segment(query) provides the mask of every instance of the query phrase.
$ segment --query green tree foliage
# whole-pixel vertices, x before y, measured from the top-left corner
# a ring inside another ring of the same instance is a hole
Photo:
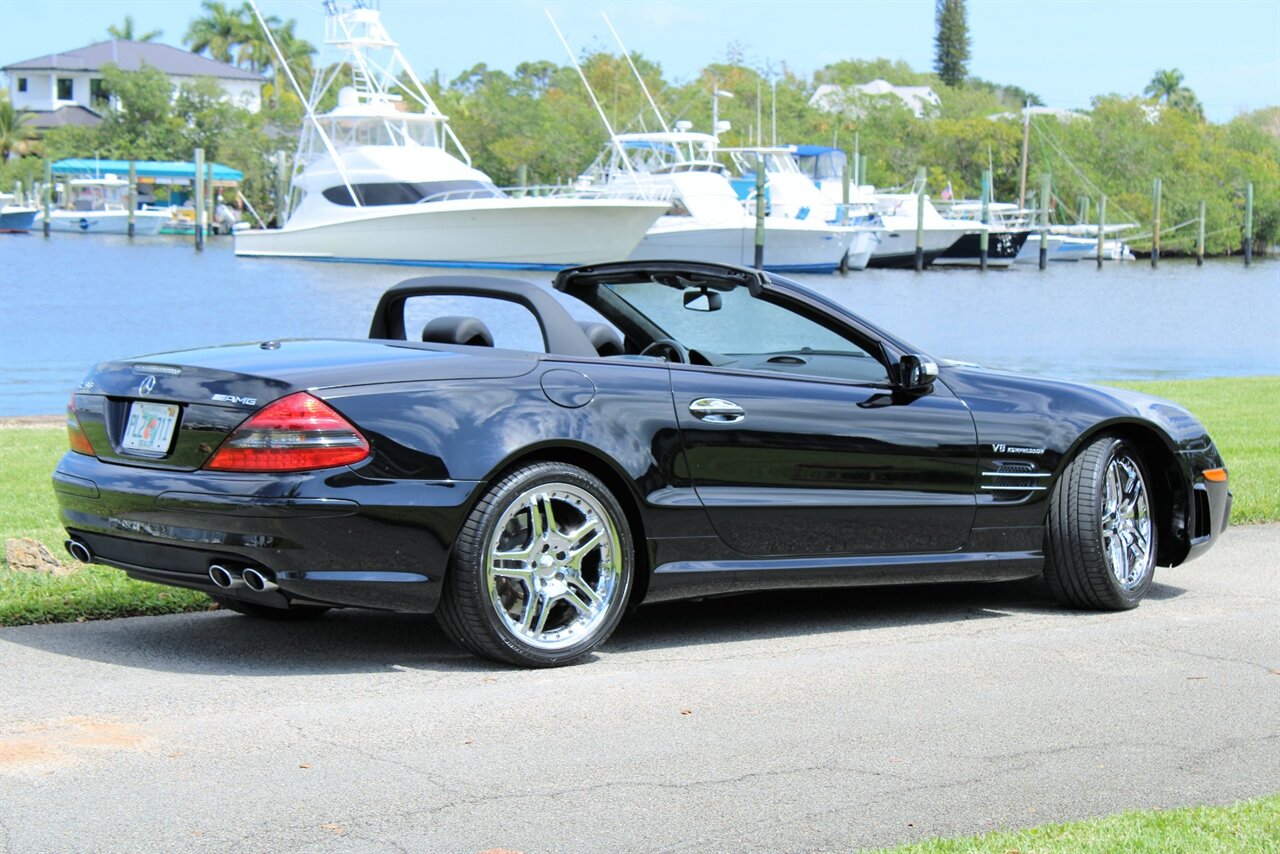
[[[284,107],[287,112],[301,114],[302,107],[285,71],[250,4],[246,2],[235,8],[220,0],[201,0],[202,15],[192,20],[183,39],[193,52],[207,55],[212,59],[266,75],[270,78],[264,87],[264,100],[269,107]],[[305,92],[310,85],[314,47],[296,34],[296,20],[283,21],[274,14],[263,19],[288,66]]]
[[[109,25],[106,31],[110,37],[117,40],[143,42],[150,42],[164,35],[162,30],[151,30],[144,33],[135,32],[135,23],[132,15],[125,15],[122,25]]]
[[[959,87],[967,76],[967,64],[970,57],[969,40],[964,0],[936,0],[935,13],[936,28],[934,68],[940,79],[949,87]]]
[[[0,93],[0,160],[7,160],[20,157],[33,152],[36,132],[30,125],[32,115],[29,111],[15,109],[6,93]]]

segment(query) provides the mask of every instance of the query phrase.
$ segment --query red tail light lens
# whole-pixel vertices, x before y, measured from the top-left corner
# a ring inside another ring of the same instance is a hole
[[[67,419],[66,424],[70,449],[74,452],[91,456],[95,454],[94,450],[83,430],[76,415],[75,394],[73,393],[67,408]]]
[[[354,426],[324,402],[303,391],[272,402],[237,427],[205,465],[205,469],[245,472],[282,472],[318,469],[357,463],[369,455],[369,444]]]

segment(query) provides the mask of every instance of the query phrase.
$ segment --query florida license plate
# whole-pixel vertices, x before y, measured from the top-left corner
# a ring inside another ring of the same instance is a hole
[[[132,402],[124,434],[121,444],[124,449],[162,455],[168,451],[178,416],[179,409],[178,405],[146,402]]]

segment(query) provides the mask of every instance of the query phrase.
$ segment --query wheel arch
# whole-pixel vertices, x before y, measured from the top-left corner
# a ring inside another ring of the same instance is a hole
[[[573,443],[550,443],[525,448],[507,457],[486,476],[485,483],[491,484],[499,480],[509,471],[532,464],[553,462],[577,466],[601,480],[622,507],[632,534],[635,570],[629,604],[641,603],[647,593],[653,562],[647,539],[641,500],[629,475],[618,467],[614,461],[590,446]],[[472,506],[483,494],[484,490],[478,490]]]
[[[1138,450],[1151,481],[1150,486],[1154,499],[1157,528],[1157,566],[1176,566],[1184,560],[1189,550],[1187,531],[1191,485],[1187,480],[1172,439],[1157,426],[1149,422],[1136,420],[1110,420],[1093,426],[1081,435],[1063,455],[1064,463],[1074,458],[1083,449],[1102,436],[1114,436],[1128,442]]]

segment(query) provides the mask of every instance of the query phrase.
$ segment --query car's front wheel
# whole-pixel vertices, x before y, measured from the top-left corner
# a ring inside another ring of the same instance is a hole
[[[627,604],[633,577],[634,554],[627,518],[618,501],[598,478],[578,467],[560,463],[537,463],[511,471],[488,490],[468,517],[457,538],[437,618],[448,635],[467,650],[487,658],[526,667],[561,666],[579,661],[602,643],[616,627]]]
[[[1055,598],[1072,607],[1120,611],[1136,607],[1153,583],[1158,535],[1146,470],[1138,451],[1131,443],[1114,436],[1103,436],[1082,449],[1066,467],[1054,488],[1047,520],[1047,548],[1045,578]]]

